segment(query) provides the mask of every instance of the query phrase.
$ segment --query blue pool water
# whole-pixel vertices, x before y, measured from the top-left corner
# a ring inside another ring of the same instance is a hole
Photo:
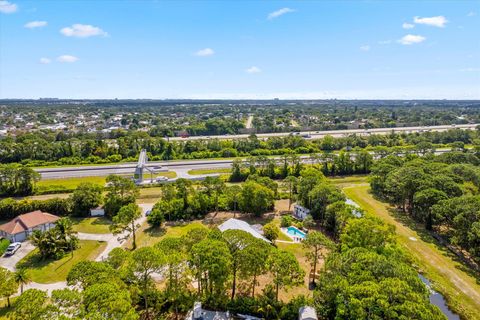
[[[306,234],[298,229],[298,228],[291,226],[287,228],[287,232],[290,236],[304,239],[306,236]]]

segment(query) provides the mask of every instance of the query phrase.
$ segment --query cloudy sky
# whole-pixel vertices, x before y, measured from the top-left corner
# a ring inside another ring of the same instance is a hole
[[[0,0],[0,98],[29,98],[48,97],[71,98],[357,98],[417,98],[480,99],[480,1],[304,1],[285,2],[265,1],[258,2],[224,1],[207,2],[195,1],[46,1]]]

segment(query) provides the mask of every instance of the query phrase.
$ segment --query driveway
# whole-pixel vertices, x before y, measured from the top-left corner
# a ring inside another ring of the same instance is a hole
[[[83,239],[105,241],[108,243],[105,249],[94,261],[102,261],[108,258],[108,254],[115,248],[120,247],[125,240],[119,240],[120,238],[124,238],[126,233],[117,235],[107,234],[100,235],[88,234],[82,234],[78,233],[80,240],[83,236]],[[141,225],[145,223],[146,219],[145,212],[152,209],[153,204],[138,204],[142,210],[142,216],[136,220],[136,224]]]
[[[0,258],[0,266],[1,266],[11,271],[15,271],[15,267],[18,262],[36,248],[33,245],[30,241],[26,241],[22,243],[22,245],[13,256],[4,256]]]

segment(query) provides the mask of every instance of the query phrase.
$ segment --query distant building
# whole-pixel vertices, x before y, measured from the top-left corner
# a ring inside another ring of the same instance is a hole
[[[251,226],[251,225],[244,221],[232,218],[226,221],[218,227],[221,232],[223,232],[227,230],[241,230],[249,233],[253,236],[259,239],[261,239],[269,243],[271,242],[263,236],[258,229],[258,226],[255,228]]]
[[[294,217],[300,220],[304,220],[306,217],[310,212],[310,210],[298,204],[294,204],[294,208],[293,213]]]
[[[104,211],[103,207],[100,206],[95,208],[90,209],[90,215],[93,217],[100,216],[104,216],[105,214],[105,209]]]
[[[0,236],[8,239],[12,242],[21,242],[26,240],[35,230],[39,230],[44,232],[54,227],[57,220],[61,218],[60,217],[38,210],[29,213],[23,214],[0,226]]]

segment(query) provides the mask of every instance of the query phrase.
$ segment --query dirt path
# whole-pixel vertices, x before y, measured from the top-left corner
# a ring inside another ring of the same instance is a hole
[[[388,223],[394,225],[397,233],[399,237],[399,241],[416,259],[421,271],[434,283],[435,288],[443,294],[447,299],[451,308],[468,319],[480,319],[480,286],[473,277],[462,270],[463,266],[451,258],[446,251],[432,243],[426,242],[422,240],[422,235],[408,227],[391,215],[388,210],[388,205],[374,199],[369,192],[369,186],[362,185],[358,186],[347,187],[343,189],[346,195],[357,203],[367,211],[381,218]]]
[[[245,128],[248,129],[252,128],[252,122],[254,117],[252,116],[254,115],[250,115],[247,120],[246,123]]]

